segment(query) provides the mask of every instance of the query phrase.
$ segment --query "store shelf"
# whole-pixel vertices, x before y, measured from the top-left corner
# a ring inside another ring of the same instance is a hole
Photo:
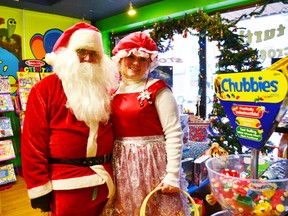
[[[199,187],[192,185],[188,187],[188,193],[191,194],[196,191],[199,190],[209,184],[209,178],[206,179],[206,180],[202,182],[202,183]]]

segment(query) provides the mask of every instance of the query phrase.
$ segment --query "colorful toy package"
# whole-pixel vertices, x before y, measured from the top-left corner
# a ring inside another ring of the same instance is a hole
[[[0,117],[0,138],[8,137],[13,136],[13,132],[11,123],[11,119],[8,117]]]
[[[10,84],[9,80],[7,76],[1,76],[0,79],[0,93],[9,93],[9,95],[11,91]]]
[[[4,94],[0,94],[0,113],[3,112],[7,112],[14,111],[14,108],[12,99],[10,93],[6,93]]]
[[[24,111],[26,111],[26,106],[29,94],[31,90],[31,88],[20,88],[18,92],[19,92],[19,94],[21,109]]]
[[[188,158],[192,158],[196,159],[197,158],[210,148],[209,143],[210,142],[200,142],[188,141],[187,146],[188,147],[183,148],[182,157],[182,159]]]
[[[0,166],[0,185],[3,185],[8,183],[15,182],[17,180],[16,177],[13,164],[6,164],[8,165],[4,165]]]
[[[35,72],[16,72],[19,84],[19,88],[32,88],[39,80],[40,82],[40,77],[39,73]]]
[[[39,81],[40,81],[40,77],[39,73],[35,72],[17,72],[17,76],[19,84],[18,95],[19,93],[21,107],[23,111],[26,111],[26,105],[28,97],[32,87]]]
[[[189,114],[188,127],[189,125],[189,141],[202,142],[206,142],[209,140],[208,137],[208,128],[210,123],[208,120],[204,120],[198,116],[196,116],[193,114]]]
[[[8,139],[10,140],[1,140],[0,143],[0,161],[4,161],[8,160],[16,158],[15,157],[15,153],[13,145],[12,140]]]

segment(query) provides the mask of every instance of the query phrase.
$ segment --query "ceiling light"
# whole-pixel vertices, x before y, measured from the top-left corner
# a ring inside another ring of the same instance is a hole
[[[131,0],[129,0],[129,6],[128,15],[132,16],[136,14],[136,11],[133,7]]]

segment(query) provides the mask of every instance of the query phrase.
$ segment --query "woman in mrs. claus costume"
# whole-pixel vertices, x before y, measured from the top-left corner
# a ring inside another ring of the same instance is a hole
[[[155,216],[166,216],[190,215],[190,211],[187,203],[188,199],[183,194],[178,192],[179,188],[187,190],[187,182],[182,172],[181,162],[182,144],[182,134],[177,103],[169,87],[164,81],[155,79],[148,78],[149,74],[157,65],[158,53],[156,43],[145,33],[137,32],[129,35],[120,40],[120,41],[113,50],[113,58],[118,64],[120,71],[121,80],[120,85],[112,102],[112,109],[111,120],[116,138],[113,154],[113,167],[116,184],[116,192],[115,199],[112,205],[106,212],[106,214],[126,216],[139,216],[140,207],[145,197],[155,188],[159,186],[163,187],[162,191],[156,193],[150,198],[152,202],[148,202],[146,209],[146,215]]]

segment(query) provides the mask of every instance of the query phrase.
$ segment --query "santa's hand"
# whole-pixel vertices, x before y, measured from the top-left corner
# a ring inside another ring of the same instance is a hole
[[[42,212],[47,212],[51,211],[50,205],[52,198],[52,194],[51,192],[43,196],[33,199],[31,199],[31,204],[32,208],[37,209],[35,208],[40,208]]]
[[[179,188],[175,187],[165,183],[161,182],[158,186],[158,187],[162,187],[162,193],[174,193],[179,192]]]

